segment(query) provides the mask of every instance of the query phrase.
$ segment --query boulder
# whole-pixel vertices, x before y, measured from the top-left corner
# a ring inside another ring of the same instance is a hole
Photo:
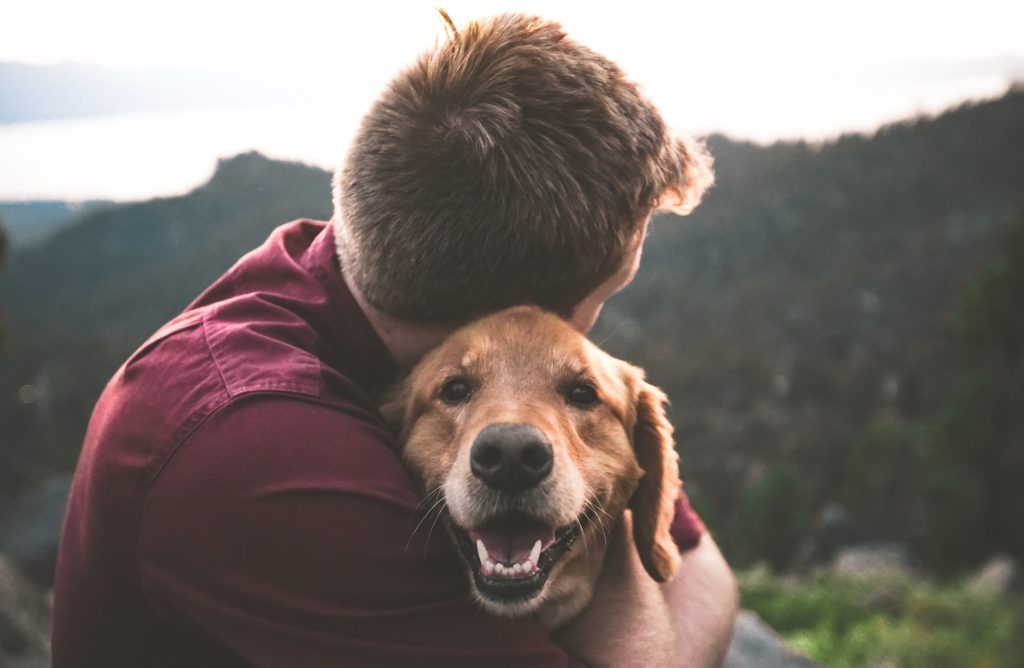
[[[737,619],[733,637],[723,668],[820,668],[821,664],[796,652],[786,645],[785,641],[754,612],[742,609]]]
[[[46,588],[52,586],[60,533],[71,486],[71,476],[55,476],[45,481],[36,489],[23,496],[9,511],[0,530],[0,549],[20,570],[31,578],[39,587]]]
[[[807,571],[816,566],[831,563],[838,551],[849,546],[865,541],[867,535],[863,528],[853,519],[843,506],[833,502],[826,505],[817,515],[812,525],[812,531],[802,542],[797,551],[794,565],[797,571]]]
[[[44,668],[49,665],[49,608],[44,594],[33,585],[4,555],[0,554],[0,666],[7,668]]]
[[[996,555],[989,559],[970,579],[968,583],[970,590],[978,594],[995,597],[1002,597],[1019,590],[1024,584],[1020,568],[1014,559],[1006,555]]]
[[[832,571],[838,575],[869,576],[884,574],[894,574],[899,575],[912,573],[913,561],[906,545],[894,542],[871,542],[847,546],[837,551],[832,562]]]

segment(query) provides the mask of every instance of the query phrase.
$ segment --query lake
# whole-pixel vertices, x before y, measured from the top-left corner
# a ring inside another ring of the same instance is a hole
[[[0,125],[0,199],[92,199],[133,200],[183,193],[207,180],[219,158],[255,149],[272,158],[297,160],[332,170],[339,164],[370,98],[346,106],[315,106],[139,112],[90,118]],[[647,82],[645,88],[673,127],[699,133],[717,131],[762,142],[782,138],[821,140],[847,131],[869,132],[881,124],[924,113],[937,113],[963,100],[999,96],[1006,90],[1007,76],[1003,73],[926,78],[873,78],[847,73],[831,79],[776,75],[758,80],[737,76],[737,80],[669,78]]]

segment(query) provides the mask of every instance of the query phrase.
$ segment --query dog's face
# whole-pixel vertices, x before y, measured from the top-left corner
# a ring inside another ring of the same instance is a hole
[[[604,537],[628,506],[633,508],[635,540],[645,567],[659,582],[672,577],[680,559],[669,532],[679,480],[670,426],[662,413],[663,393],[644,382],[641,371],[604,353],[556,316],[532,307],[518,307],[487,317],[458,331],[422,360],[383,411],[402,426],[405,462],[428,492],[427,502],[446,509],[451,532],[467,563],[474,594],[489,611],[514,616],[538,610],[560,581],[567,580],[590,551],[603,551]]]

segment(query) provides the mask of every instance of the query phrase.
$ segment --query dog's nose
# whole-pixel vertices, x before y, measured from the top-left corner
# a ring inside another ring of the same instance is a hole
[[[470,461],[472,473],[491,487],[509,493],[521,492],[534,487],[550,474],[553,466],[553,457],[551,445],[541,431],[527,424],[493,424],[482,430],[476,438],[471,448]]]

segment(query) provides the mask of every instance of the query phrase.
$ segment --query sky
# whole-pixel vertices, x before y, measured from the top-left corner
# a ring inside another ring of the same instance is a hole
[[[591,2],[525,2],[471,1],[342,3],[317,0],[290,0],[287,4],[207,0],[179,0],[173,3],[147,3],[134,0],[36,0],[7,5],[0,22],[0,59],[42,63],[66,60],[136,67],[208,66],[247,70],[307,68],[340,63],[387,73],[406,62],[441,32],[432,5],[442,6],[458,21],[504,11],[537,13],[562,22],[576,38],[615,58],[638,76],[680,75],[791,67],[801,70],[873,62],[962,60],[1024,54],[1024,4],[1017,0],[863,0],[853,1],[811,0],[668,2],[637,0],[615,6]]]
[[[70,61],[141,70],[168,69],[232,72],[250,76],[325,73],[325,85],[344,85],[352,94],[342,109],[305,110],[325,123],[314,127],[295,100],[295,114],[263,119],[257,109],[245,120],[174,120],[143,115],[128,120],[110,136],[124,135],[125,146],[113,150],[112,162],[137,163],[130,144],[166,126],[177,162],[191,166],[165,181],[139,182],[138,168],[120,175],[82,160],[77,176],[54,173],[51,188],[46,181],[59,147],[72,147],[98,130],[76,120],[22,125],[19,130],[0,126],[0,198],[40,195],[138,197],[180,190],[188,179],[197,182],[213,167],[210,152],[254,148],[331,167],[337,164],[358,117],[389,78],[444,33],[433,6],[442,5],[457,22],[508,10],[535,13],[561,22],[571,36],[618,61],[659,106],[671,126],[697,135],[717,131],[758,141],[798,138],[821,140],[848,131],[870,131],[880,124],[923,113],[935,113],[962,100],[998,96],[1012,79],[1024,80],[1024,0],[861,0],[857,1],[805,0],[672,2],[636,0],[627,3],[467,1],[345,3],[302,0],[276,3],[194,0],[160,3],[114,0],[34,0],[9,4],[0,11],[0,60],[45,64]],[[295,132],[292,144],[274,124],[307,124],[307,133]],[[66,150],[61,154],[71,167],[75,156]],[[93,180],[74,187],[75,177]],[[190,122],[191,132],[172,124]]]

